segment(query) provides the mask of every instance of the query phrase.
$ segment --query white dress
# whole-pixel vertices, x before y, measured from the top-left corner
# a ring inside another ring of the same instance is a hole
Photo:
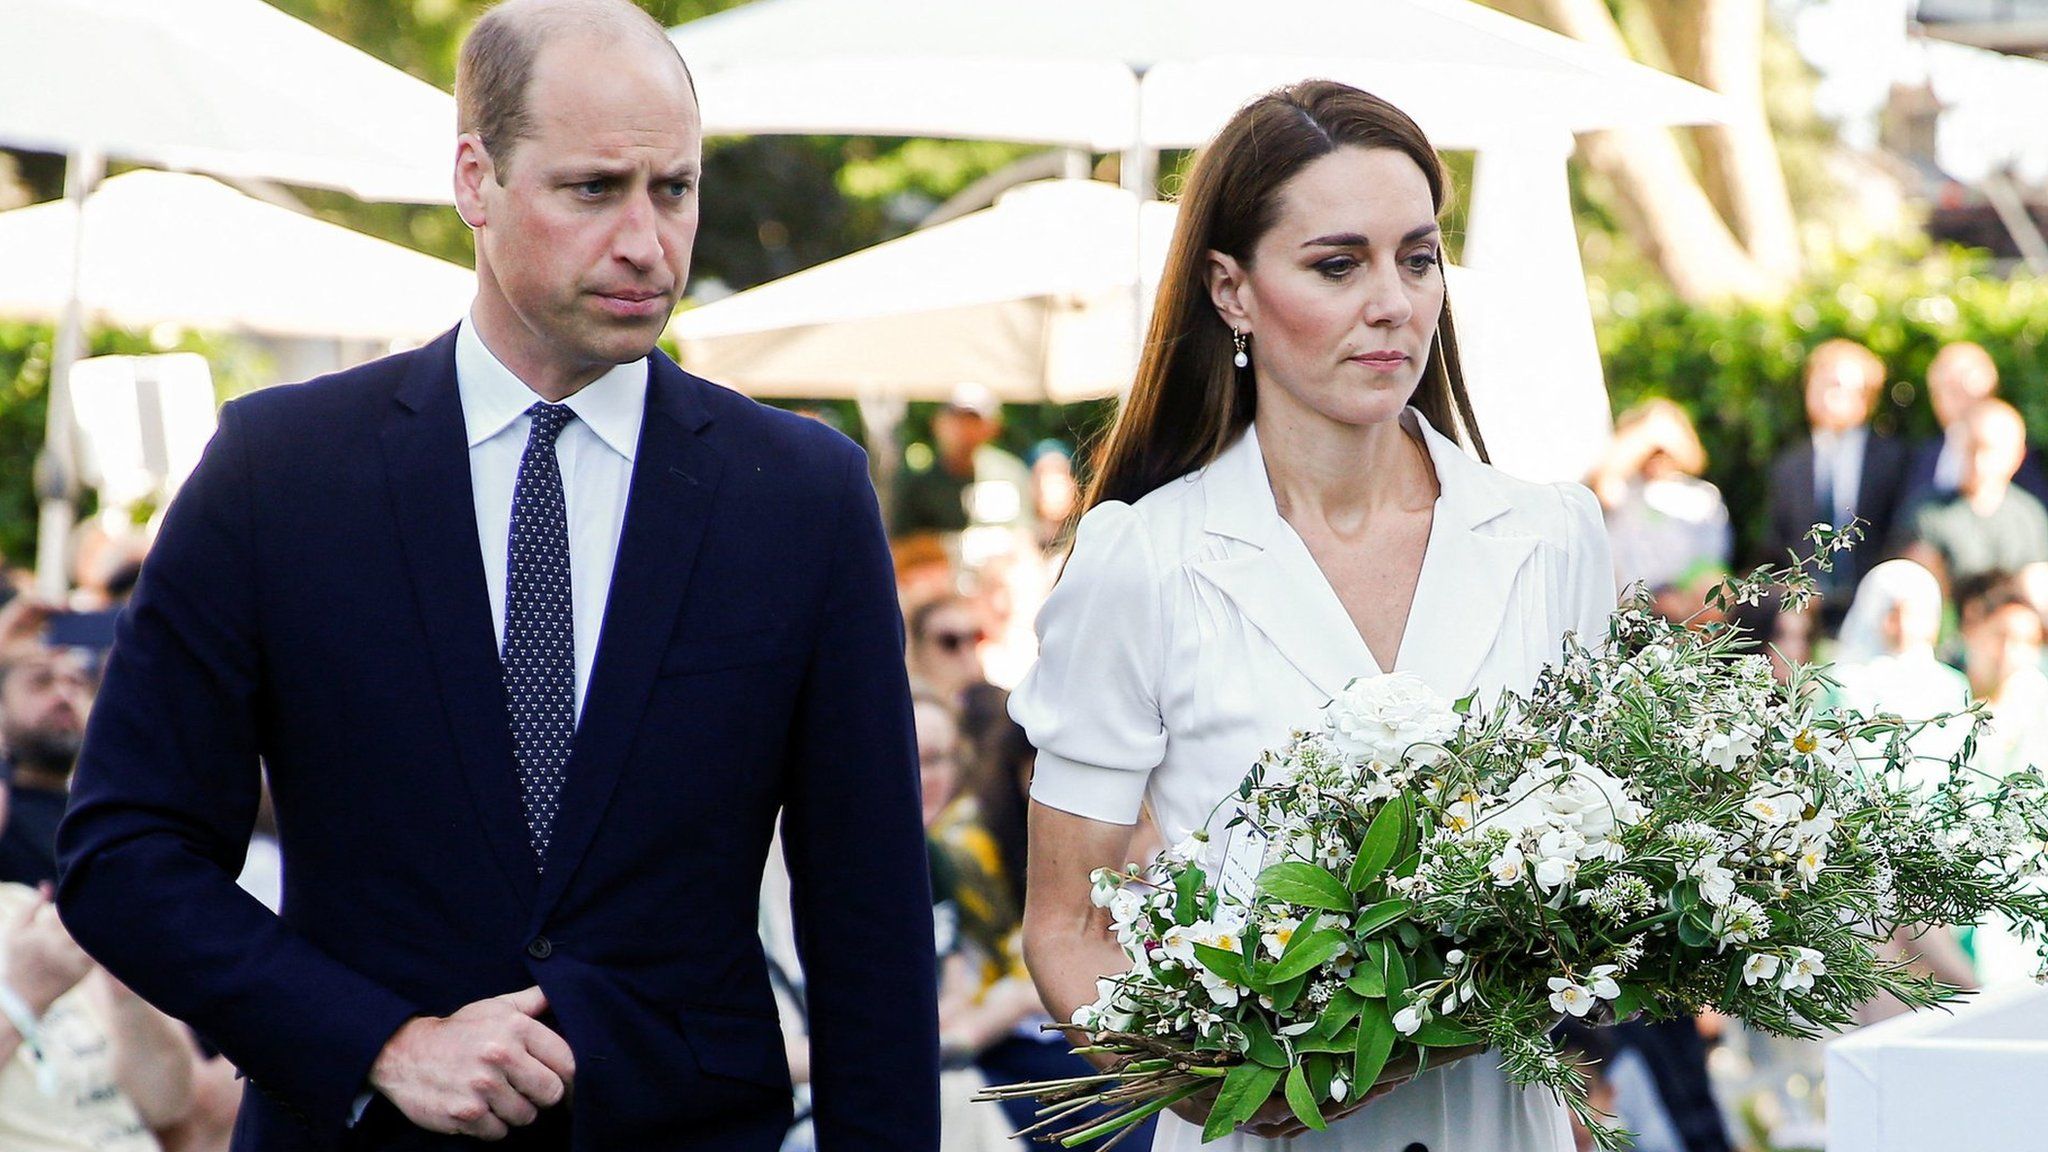
[[[1253,428],[1204,470],[1161,487],[1133,504],[1105,503],[1083,517],[1067,568],[1039,616],[1040,659],[1011,699],[1011,710],[1038,750],[1032,797],[1050,807],[1106,822],[1132,824],[1146,802],[1168,844],[1209,821],[1263,749],[1282,741],[1355,677],[1379,672],[1373,657],[1306,546],[1277,510]],[[1597,640],[1615,603],[1613,570],[1598,503],[1582,485],[1521,482],[1472,459],[1410,409],[1401,419],[1427,446],[1440,486],[1425,556],[1395,668],[1417,674],[1446,698],[1528,688],[1569,630]],[[1426,1074],[1323,1132],[1275,1142],[1240,1134],[1201,1146],[1199,1127],[1162,1115],[1155,1148],[1385,1152],[1570,1152],[1573,1146],[1563,1108],[1548,1093],[1515,1089],[1487,1054]]]

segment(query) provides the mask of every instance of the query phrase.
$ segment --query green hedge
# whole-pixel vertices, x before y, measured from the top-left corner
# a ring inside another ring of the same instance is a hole
[[[0,322],[0,567],[28,567],[33,565],[37,517],[32,467],[44,440],[53,333],[49,325]],[[180,333],[161,342],[147,333],[103,329],[89,336],[91,355],[193,351],[206,355],[213,368],[217,395],[230,396],[264,381],[264,360],[240,342]]]
[[[2021,410],[2036,441],[2048,438],[2048,366],[2040,352],[2048,327],[2048,280],[2021,275],[2005,280],[1976,254],[1956,249],[1913,261],[1842,268],[1806,283],[1780,304],[1733,303],[1711,307],[1687,306],[1661,288],[1615,288],[1593,280],[1592,303],[1610,398],[1616,413],[1645,397],[1661,395],[1677,401],[1694,416],[1710,460],[1708,478],[1722,488],[1738,533],[1738,554],[1755,560],[1767,513],[1768,465],[1776,454],[1806,433],[1801,373],[1808,350],[1837,335],[1862,342],[1885,360],[1892,381],[1874,421],[1882,430],[1915,438],[1930,435],[1936,427],[1923,393],[1925,368],[1942,343],[1972,339],[1984,345],[2001,368],[2002,394]]]

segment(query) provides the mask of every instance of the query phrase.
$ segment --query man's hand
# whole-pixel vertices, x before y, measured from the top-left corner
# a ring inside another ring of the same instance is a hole
[[[39,1017],[48,1010],[56,1000],[74,987],[93,968],[93,962],[71,938],[52,905],[52,891],[48,884],[41,885],[35,899],[18,910],[5,928],[6,963],[3,975],[7,983]]]
[[[573,1086],[574,1060],[567,1042],[536,1019],[548,1010],[540,988],[535,987],[473,1003],[444,1018],[421,1017],[408,1021],[389,1040],[370,1069],[370,1085],[393,1102],[413,1124],[430,1131],[496,1140],[536,1119],[540,1110],[563,1102]]]

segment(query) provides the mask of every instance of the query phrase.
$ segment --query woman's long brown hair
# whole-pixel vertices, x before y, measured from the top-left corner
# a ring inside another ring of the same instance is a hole
[[[1095,446],[1091,479],[1080,512],[1106,501],[1134,502],[1154,489],[1211,463],[1255,418],[1253,374],[1235,367],[1230,330],[1217,313],[1207,288],[1207,252],[1223,252],[1249,268],[1254,247],[1277,220],[1281,187],[1309,163],[1342,147],[1393,148],[1410,156],[1425,174],[1438,218],[1446,209],[1447,183],[1439,156],[1407,114],[1375,96],[1337,82],[1310,80],[1268,93],[1242,108],[1198,157],[1188,177],[1134,384],[1106,435]],[[1463,381],[1449,302],[1445,302],[1414,404],[1435,428],[1487,455]]]

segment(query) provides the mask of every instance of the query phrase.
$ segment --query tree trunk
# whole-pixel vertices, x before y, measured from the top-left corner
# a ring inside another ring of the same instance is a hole
[[[1670,132],[1662,129],[1633,128],[1587,134],[1579,139],[1579,153],[1593,169],[1612,181],[1645,252],[1684,300],[1699,302],[1725,296],[1766,297],[1781,290],[1787,277],[1753,259],[1715,209]],[[1536,0],[1535,8],[1547,24],[1565,34],[1628,56],[1628,49],[1604,0]]]
[[[1699,46],[1699,71],[1692,78],[1722,94],[1730,103],[1728,123],[1700,129],[1703,177],[1753,258],[1773,278],[1787,281],[1799,275],[1801,256],[1795,218],[1764,102],[1763,63],[1765,0],[1699,0],[1693,42]]]

